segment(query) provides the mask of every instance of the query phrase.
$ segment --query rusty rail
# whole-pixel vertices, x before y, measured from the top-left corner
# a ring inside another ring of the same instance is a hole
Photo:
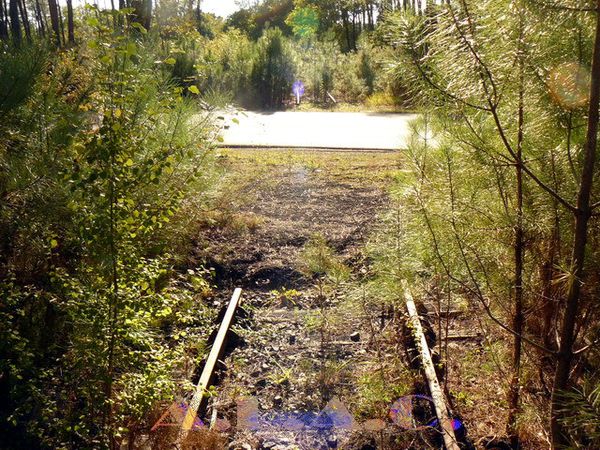
[[[414,338],[420,355],[423,368],[440,427],[444,444],[446,450],[460,450],[454,431],[445,400],[444,394],[440,386],[430,352],[412,295],[405,281],[403,284],[405,301],[408,312]]]
[[[234,292],[220,326],[215,340],[202,372],[193,397],[182,423],[179,439],[183,443],[193,426],[197,416],[198,410],[203,398],[209,387],[217,362],[223,351],[226,336],[232,322],[235,312],[240,301],[242,289],[237,287]]]

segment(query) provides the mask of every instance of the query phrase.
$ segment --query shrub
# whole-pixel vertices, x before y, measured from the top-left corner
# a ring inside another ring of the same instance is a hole
[[[252,82],[263,107],[274,108],[283,106],[285,100],[289,98],[291,91],[291,87],[294,77],[294,68],[291,56],[282,32],[278,29],[267,29],[257,43],[257,52],[251,76]]]
[[[350,103],[362,102],[366,98],[368,90],[363,80],[359,75],[359,59],[357,53],[349,53],[340,57],[337,71],[336,69],[334,95],[338,101],[344,101]]]
[[[396,98],[389,93],[383,92],[376,92],[369,96],[365,101],[365,105],[368,107],[375,107],[392,106],[396,104]]]
[[[359,66],[360,75],[365,84],[367,91],[367,95],[372,95],[374,91],[375,87],[375,82],[376,74],[373,65],[370,53],[367,49],[360,50],[359,57],[360,61]]]
[[[237,30],[233,29],[221,34],[213,40],[206,42],[197,62],[200,81],[200,89],[206,101],[210,103],[215,100],[220,104],[234,99],[245,105],[251,105],[254,101],[250,80],[255,58],[255,50],[253,45],[246,36]]]
[[[101,23],[112,19],[102,14],[94,15],[94,37],[83,57],[67,52],[55,55],[35,47],[25,47],[14,54],[2,53],[0,77],[2,92],[14,91],[13,96],[0,104],[0,234],[3,247],[0,263],[0,393],[4,400],[0,409],[0,433],[24,448],[105,448],[118,446],[128,429],[139,425],[156,400],[171,396],[178,381],[172,377],[187,351],[206,335],[209,311],[200,300],[206,289],[196,280],[207,276],[200,271],[175,277],[167,250],[170,222],[206,168],[207,130],[191,123],[192,104],[182,96],[183,88],[172,86],[168,68],[157,72],[154,61],[165,57],[154,53],[152,43],[141,40],[137,32],[116,37]]]

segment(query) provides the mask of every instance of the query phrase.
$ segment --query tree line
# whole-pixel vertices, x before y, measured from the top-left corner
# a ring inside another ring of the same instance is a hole
[[[278,27],[289,34],[290,29],[284,21],[293,9],[313,8],[318,12],[319,29],[322,34],[334,28],[343,37],[347,50],[357,50],[358,38],[363,31],[373,31],[378,20],[382,20],[386,14],[396,11],[413,11],[423,14],[436,1],[418,0],[338,0],[334,1],[312,0],[268,0],[249,5],[232,14],[227,20],[227,26],[236,28],[247,33],[257,40],[266,26]],[[75,24],[73,0],[66,0],[66,12],[61,8],[57,0],[36,0],[29,3],[25,0],[2,0],[0,4],[0,39],[6,40],[10,38],[17,44],[24,39],[31,41],[34,36],[51,39],[58,47],[75,44]],[[153,10],[165,2],[155,2],[148,0],[111,0],[111,11],[131,9],[136,21],[149,30],[152,24]],[[200,28],[203,19],[202,0],[185,2],[185,8],[190,16],[194,18]]]
[[[5,40],[11,39],[18,46],[24,38],[31,43],[34,37],[47,38],[58,47],[75,44],[75,24],[73,0],[66,0],[66,17],[57,0],[49,0],[45,3],[38,0],[29,4],[24,0],[7,0],[1,0],[0,5],[0,39]],[[112,10],[131,8],[136,20],[148,30],[151,25],[153,4],[151,0],[119,0],[118,6],[111,0]]]
[[[282,29],[287,35],[291,34],[290,26],[285,22],[286,17],[294,10],[312,9],[318,17],[318,33],[321,38],[331,31],[337,36],[346,51],[356,51],[359,38],[362,32],[375,30],[377,23],[382,22],[387,14],[398,12],[414,12],[421,14],[436,4],[435,0],[297,0],[268,0],[246,5],[227,19],[227,25],[242,30],[255,39],[259,37],[267,24]]]

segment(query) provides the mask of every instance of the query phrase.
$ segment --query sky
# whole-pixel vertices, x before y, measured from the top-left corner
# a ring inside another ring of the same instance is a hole
[[[226,17],[234,12],[239,9],[235,4],[235,0],[202,0],[202,10],[205,12],[210,12],[222,17]]]
[[[239,9],[236,5],[234,0],[202,0],[202,10],[205,12],[209,12],[225,18]],[[96,0],[101,7],[110,7],[110,0]],[[74,0],[73,4],[77,6],[85,3],[85,0]],[[66,5],[66,0],[58,0],[62,7]],[[93,4],[95,0],[88,0],[87,3]],[[115,0],[115,4],[118,4],[118,0]]]

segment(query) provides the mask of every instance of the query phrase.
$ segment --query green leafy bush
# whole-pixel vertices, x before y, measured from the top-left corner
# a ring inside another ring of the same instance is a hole
[[[15,442],[16,448],[104,448],[117,445],[127,435],[134,440],[134,429],[146,426],[144,419],[157,400],[168,398],[187,384],[186,375],[180,371],[185,356],[200,355],[196,343],[205,339],[211,312],[202,301],[208,275],[200,271],[178,276],[172,271],[172,258],[167,251],[172,233],[183,231],[171,225],[185,198],[206,182],[209,161],[208,123],[192,121],[193,102],[183,96],[183,89],[173,85],[165,56],[153,53],[153,43],[138,32],[115,36],[108,26],[110,15],[91,10],[88,23],[94,31],[86,52],[53,54],[35,46],[0,55],[4,70],[0,71],[1,91],[14,93],[0,104],[0,239],[3,248],[0,263],[0,393],[5,400],[0,408],[0,433]]]
[[[255,48],[248,38],[237,30],[233,29],[219,35],[213,40],[205,42],[196,65],[200,82],[200,89],[205,100],[211,104],[215,102],[222,104],[235,100],[244,105],[251,105],[256,102],[252,89],[251,76],[255,58]]]

